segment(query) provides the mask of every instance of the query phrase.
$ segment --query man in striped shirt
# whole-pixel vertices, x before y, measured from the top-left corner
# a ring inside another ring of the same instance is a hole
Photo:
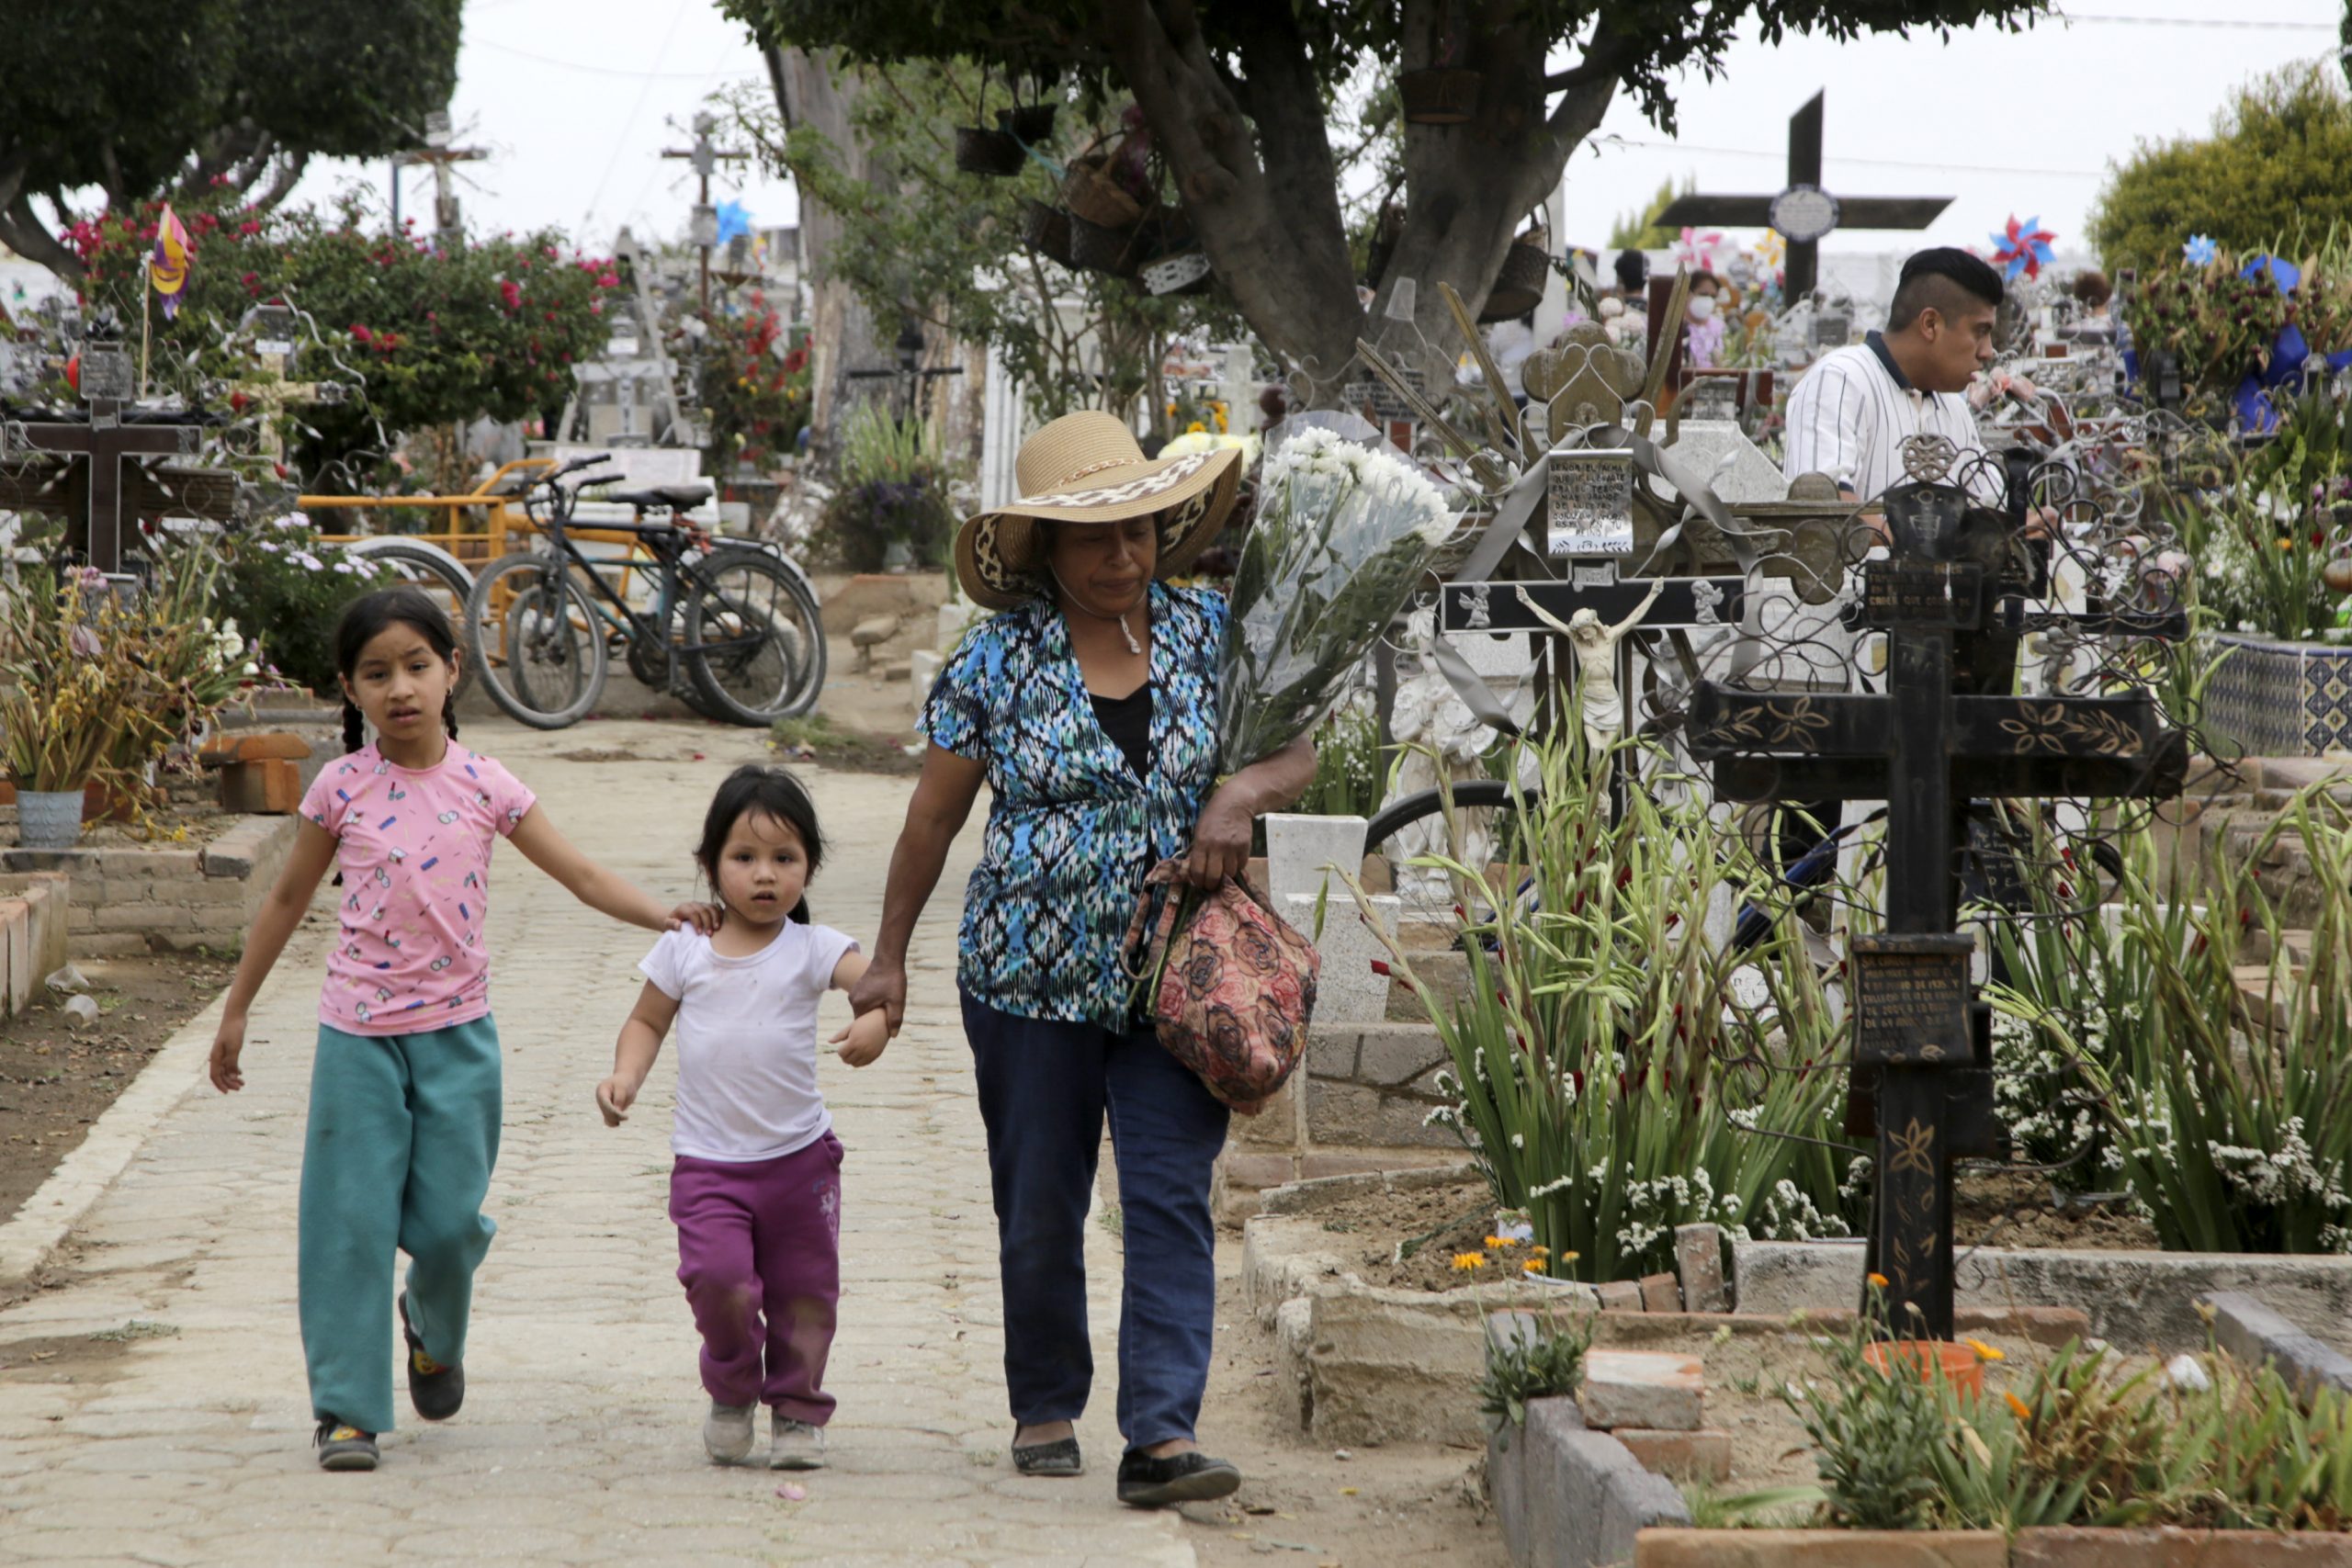
[[[1835,349],[1815,363],[1792,390],[1787,410],[1783,470],[1790,479],[1816,471],[1836,479],[1842,494],[1867,503],[1905,479],[1901,445],[1914,435],[1940,435],[1961,454],[1950,476],[1985,504],[1999,505],[2004,487],[1999,466],[1988,461],[1966,391],[1976,372],[1995,360],[1994,328],[2004,291],[2001,277],[1986,262],[1960,249],[1945,247],[1916,253],[1904,265],[1884,332],[1871,332],[1863,344]]]

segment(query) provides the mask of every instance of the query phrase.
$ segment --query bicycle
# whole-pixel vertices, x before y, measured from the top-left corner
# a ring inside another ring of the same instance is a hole
[[[537,547],[504,556],[479,574],[467,599],[464,636],[485,689],[503,710],[522,723],[548,730],[570,726],[591,710],[603,694],[614,645],[620,647],[634,676],[654,690],[679,692],[700,712],[722,721],[759,727],[808,710],[822,687],[826,651],[815,594],[795,565],[770,546],[713,538],[683,516],[711,495],[708,486],[673,486],[615,493],[611,499],[633,507],[635,522],[573,523],[579,491],[618,478],[605,474],[565,484],[564,479],[610,458],[596,453],[567,463],[535,479],[522,497],[526,515],[544,537]],[[628,536],[632,551],[616,561],[585,555],[571,532]],[[651,609],[640,612],[628,602],[628,578],[639,570],[654,580]],[[646,522],[647,513],[665,510],[670,522]]]

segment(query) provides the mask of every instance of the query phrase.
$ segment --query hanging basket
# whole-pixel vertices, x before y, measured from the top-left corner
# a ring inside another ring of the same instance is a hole
[[[1144,215],[1141,204],[1116,182],[1111,172],[1113,155],[1100,152],[1084,155],[1069,164],[1063,186],[1063,201],[1076,218],[1102,228],[1124,231],[1132,229]]]
[[[1484,324],[1522,316],[1541,303],[1549,268],[1547,247],[1542,236],[1521,236],[1508,248],[1494,286],[1478,319]]]
[[[1022,234],[1027,246],[1040,255],[1065,266],[1074,265],[1071,216],[1067,210],[1033,198],[1023,197],[1022,204]]]
[[[1072,265],[1121,277],[1132,276],[1141,253],[1141,243],[1134,229],[1103,226],[1073,212],[1069,220]]]
[[[1439,67],[1401,73],[1397,81],[1404,118],[1412,123],[1445,125],[1465,123],[1476,117],[1482,78],[1479,73],[1467,69]]]
[[[1052,102],[998,110],[994,116],[1001,130],[1026,144],[1034,146],[1043,143],[1051,136],[1057,107]]]
[[[1020,174],[1027,159],[1022,142],[1004,131],[961,126],[956,130],[955,165],[963,172],[1001,177]]]

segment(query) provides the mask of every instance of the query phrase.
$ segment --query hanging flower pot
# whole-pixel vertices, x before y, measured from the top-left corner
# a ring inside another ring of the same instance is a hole
[[[1549,268],[1547,232],[1538,228],[1518,237],[1507,250],[1495,283],[1478,320],[1485,324],[1519,317],[1534,309],[1543,298]]]
[[[1142,243],[1133,228],[1110,227],[1087,220],[1073,210],[1069,221],[1072,265],[1117,276],[1132,276],[1142,252]]]
[[[1476,71],[1452,67],[1432,67],[1401,73],[1397,81],[1404,118],[1411,123],[1445,125],[1465,123],[1476,117],[1482,78]]]
[[[1032,147],[1043,143],[1050,137],[1055,120],[1057,106],[1051,102],[998,110],[995,117],[1001,131]]]
[[[1071,214],[1067,210],[1033,198],[1023,197],[1022,203],[1022,231],[1024,243],[1038,254],[1065,266],[1073,266]]]
[[[1142,204],[1117,181],[1112,171],[1114,155],[1107,152],[1091,152],[1072,161],[1066,175],[1062,190],[1064,203],[1077,218],[1100,227],[1125,231],[1133,228],[1143,216]]]
[[[1023,142],[1005,131],[961,126],[956,130],[955,164],[962,172],[1002,177],[1020,174],[1027,159]]]

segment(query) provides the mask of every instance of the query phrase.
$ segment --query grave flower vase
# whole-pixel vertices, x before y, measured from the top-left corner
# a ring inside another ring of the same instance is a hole
[[[27,849],[67,849],[77,843],[81,833],[85,795],[82,789],[63,791],[37,791],[19,789],[17,797],[19,823],[19,844]]]
[[[2204,727],[2252,755],[2293,757],[2318,756],[2352,748],[2352,646],[2277,639],[2242,632],[2214,634],[2212,650],[2222,656],[2205,695]]]

